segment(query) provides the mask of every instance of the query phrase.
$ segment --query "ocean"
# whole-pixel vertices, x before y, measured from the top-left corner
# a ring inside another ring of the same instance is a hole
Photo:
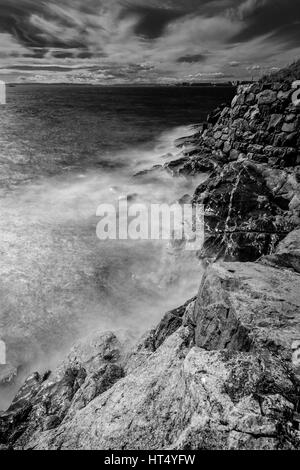
[[[204,121],[208,113],[217,106],[230,100],[234,94],[234,89],[217,87],[110,87],[59,85],[19,85],[7,88],[7,105],[0,107],[0,336],[7,349],[7,362],[19,372],[15,380],[0,387],[0,410],[8,405],[21,380],[34,370],[45,370],[55,366],[73,343],[97,330],[112,330],[129,341],[154,326],[166,311],[176,307],[196,294],[201,278],[201,267],[193,253],[173,253],[166,242],[101,241],[96,237],[97,207],[102,203],[115,203],[121,198],[134,194],[139,202],[173,203],[184,194],[191,194],[205,175],[199,175],[195,178],[174,178],[165,173],[154,180],[145,181],[132,177],[135,173],[175,158],[179,152],[174,145],[174,139],[194,132],[191,125]],[[7,373],[7,368],[0,366],[0,377]]]

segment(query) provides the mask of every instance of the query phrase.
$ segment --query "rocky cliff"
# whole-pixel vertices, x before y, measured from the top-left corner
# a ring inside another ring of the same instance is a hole
[[[157,328],[145,335],[131,352],[113,333],[99,334],[74,348],[64,362],[53,373],[35,374],[28,379],[7,411],[0,416],[0,442],[3,448],[44,449],[296,449],[300,447],[300,127],[300,108],[293,99],[293,81],[300,78],[299,63],[273,76],[267,77],[257,83],[240,87],[232,103],[212,114],[194,135],[176,142],[182,150],[181,158],[158,169],[171,172],[173,176],[206,173],[208,178],[189,196],[193,203],[205,205],[206,240],[199,256],[206,261],[207,267],[197,296],[178,309],[166,314]]]

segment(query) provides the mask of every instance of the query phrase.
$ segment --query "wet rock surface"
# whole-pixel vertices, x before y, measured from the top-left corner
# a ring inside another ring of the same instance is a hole
[[[293,342],[298,340],[300,332],[300,297],[298,293],[300,278],[297,273],[287,271],[285,272],[257,263],[218,263],[210,267],[203,279],[194,314],[196,320],[195,341],[197,346],[210,350],[219,349],[248,352],[258,348],[264,348],[272,350],[276,353],[291,355]]]
[[[220,171],[214,173],[202,184],[196,190],[193,201],[196,204],[205,204],[205,228],[206,240],[200,256],[204,258],[209,257],[213,259],[220,257],[227,260],[254,261],[264,254],[268,254],[272,249],[293,227],[293,223],[289,219],[268,187],[264,178],[259,168],[251,162],[244,161],[229,164]]]
[[[198,294],[184,305],[166,314],[158,326],[147,334],[129,351],[112,333],[100,334],[75,348],[57,370],[51,373],[35,374],[28,379],[7,411],[0,415],[0,449],[151,449],[208,450],[220,449],[291,450],[300,448],[300,155],[300,108],[292,103],[293,81],[300,78],[299,63],[257,83],[239,87],[232,102],[221,107],[209,116],[207,123],[195,128],[195,135],[180,139],[175,143],[182,153],[178,159],[137,176],[154,178],[157,172],[168,171],[175,177],[206,173],[207,178],[187,200],[205,206],[205,243],[198,256],[204,260],[206,268]]]

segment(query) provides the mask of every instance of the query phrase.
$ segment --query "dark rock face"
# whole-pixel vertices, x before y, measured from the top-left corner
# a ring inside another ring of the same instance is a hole
[[[269,256],[264,257],[259,261],[267,265],[280,267],[283,268],[291,269],[300,274],[300,231],[299,229],[290,233],[278,246],[275,251],[275,253]]]
[[[272,247],[286,235],[292,228],[292,224],[286,219],[284,213],[266,184],[265,180],[254,164],[245,161],[226,165],[221,172],[212,174],[210,178],[197,188],[193,202],[197,204],[205,204],[205,223],[206,241],[200,256],[222,257],[227,260],[254,261],[264,254],[270,253]]]

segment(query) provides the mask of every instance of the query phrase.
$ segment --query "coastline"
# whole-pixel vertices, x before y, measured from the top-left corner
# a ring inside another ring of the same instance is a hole
[[[232,104],[212,114],[204,125],[196,129],[195,136],[181,139],[176,143],[182,150],[182,157],[153,170],[170,172],[173,176],[206,173],[207,178],[191,196],[194,204],[204,204],[206,209],[206,241],[199,256],[207,266],[198,295],[183,306],[165,315],[157,328],[145,335],[133,349],[128,350],[127,340],[118,340],[114,333],[98,334],[91,340],[74,348],[59,368],[50,374],[35,374],[28,379],[7,412],[0,416],[0,440],[4,448],[41,449],[223,449],[296,449],[300,447],[299,420],[300,376],[300,297],[300,175],[299,142],[300,109],[292,103],[292,81],[288,73],[282,81],[272,77],[252,85],[239,87]]]

